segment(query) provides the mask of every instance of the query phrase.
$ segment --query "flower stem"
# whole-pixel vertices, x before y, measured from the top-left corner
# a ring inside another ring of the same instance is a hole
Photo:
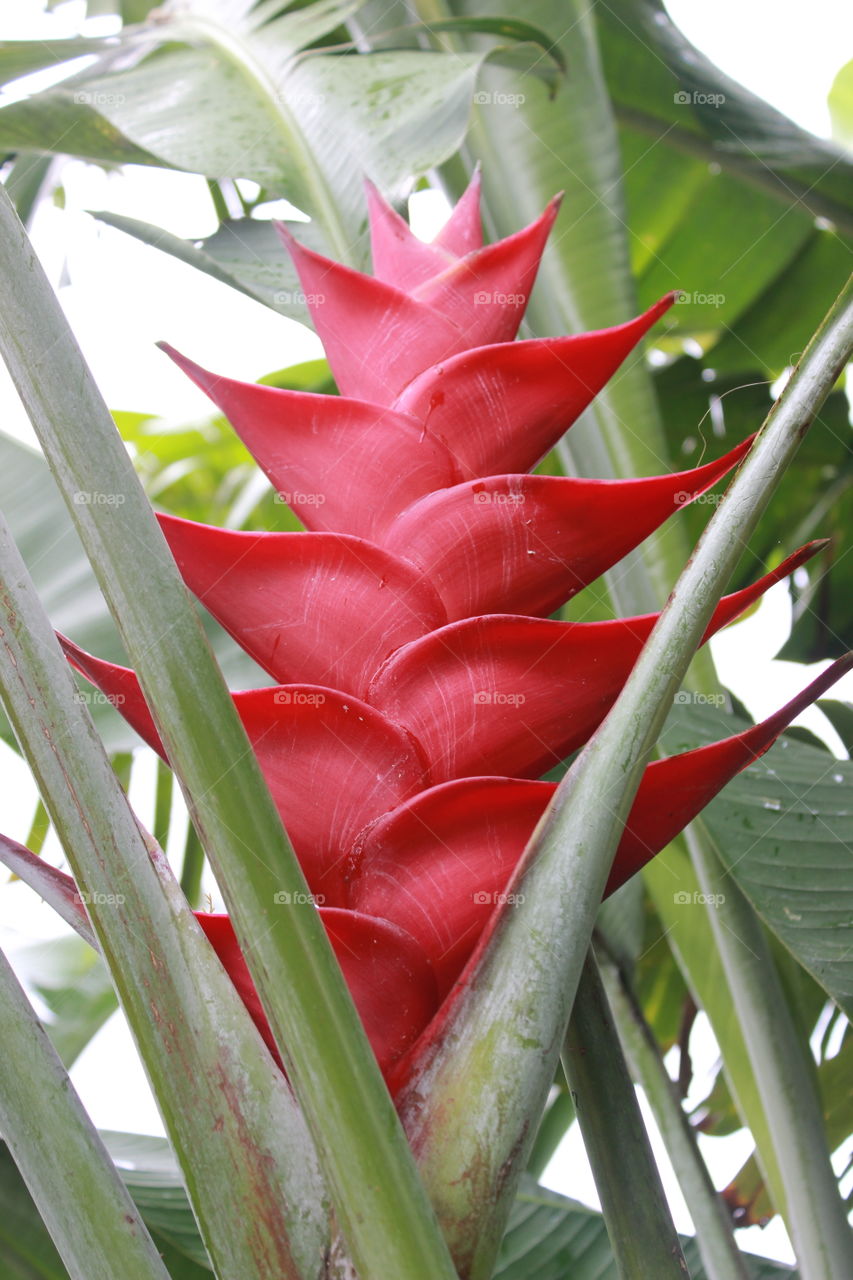
[[[673,1224],[593,950],[588,951],[561,1059],[574,1096],[585,1147],[591,1164],[619,1274],[625,1277],[652,1275],[658,1280],[683,1280],[689,1274],[677,1233]]]

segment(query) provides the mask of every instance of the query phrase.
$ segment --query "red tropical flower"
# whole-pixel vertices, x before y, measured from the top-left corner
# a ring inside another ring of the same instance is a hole
[[[328,396],[237,382],[208,372],[167,347],[170,355],[221,408],[271,481],[307,526],[303,533],[237,533],[162,515],[161,526],[188,587],[276,683],[233,695],[382,1068],[398,1085],[407,1051],[425,1030],[457,977],[555,787],[536,778],[582,744],[607,714],[655,622],[655,615],[594,623],[564,622],[548,616],[637,545],[682,505],[715,484],[743,458],[750,440],[696,471],[618,482],[529,475],[674,299],[671,294],[628,325],[570,337],[514,341],[557,205],[522,232],[482,247],[476,178],[433,244],[422,244],[372,187],[368,191],[375,276],[361,274],[310,251],[283,232],[342,395]],[[659,850],[741,769],[768,748],[794,715],[842,673],[840,663],[774,717],[734,738],[648,766],[607,885],[612,892]],[[135,673],[103,661],[62,640],[71,663],[114,701],[145,741],[165,755]],[[227,916],[199,915],[206,933],[274,1053],[265,1017]],[[819,549],[811,543],[752,586],[722,599],[705,638],[729,622]]]

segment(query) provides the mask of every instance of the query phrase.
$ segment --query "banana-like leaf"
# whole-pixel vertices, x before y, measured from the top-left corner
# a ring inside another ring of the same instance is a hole
[[[415,50],[389,50],[366,55],[300,51],[333,31],[359,7],[358,0],[320,0],[303,8],[251,4],[246,0],[190,0],[186,5],[164,8],[157,22],[145,27],[147,56],[139,57],[139,33],[131,34],[134,53],[130,66],[118,67],[114,55],[106,74],[101,60],[56,88],[0,110],[0,149],[20,149],[78,155],[105,163],[155,163],[220,177],[253,179],[271,193],[282,195],[318,221],[328,250],[353,263],[363,255],[364,214],[362,184],[365,176],[392,190],[453,154],[464,136],[475,78],[486,53],[459,56]]]
[[[163,1220],[165,1231],[153,1229],[151,1233],[172,1280],[209,1280],[211,1273],[180,1177],[170,1178],[155,1167],[136,1172],[136,1160],[147,1144],[158,1141],[133,1135],[105,1133],[101,1135],[119,1165],[119,1171],[137,1202],[147,1226]],[[5,1145],[0,1145],[0,1270],[5,1280],[68,1280],[68,1275],[18,1170]]]
[[[525,1178],[515,1203],[494,1275],[494,1280],[562,1280],[569,1275],[574,1280],[618,1280],[621,1273],[612,1254],[603,1217],[579,1203],[539,1186],[531,1179]],[[750,1280],[793,1280],[794,1273],[788,1266],[744,1254]],[[682,1237],[682,1244],[692,1280],[707,1280],[694,1239]]]
[[[850,921],[853,914],[853,880],[849,871],[853,838],[853,762],[837,760],[797,740],[783,737],[764,759],[745,772],[728,789],[724,801],[712,802],[702,817],[723,860],[763,921],[847,1014],[853,1017],[853,954],[850,947]],[[739,731],[743,724],[706,705],[679,705],[661,740],[667,752],[681,751],[715,739],[722,732]]]
[[[625,4],[595,9],[604,68],[620,128],[633,263],[642,296],[658,296],[662,287],[684,290],[670,320],[681,334],[689,333],[714,350],[713,366],[731,372],[753,367],[758,359],[766,370],[778,372],[805,343],[847,272],[853,223],[853,160],[838,147],[812,136],[719,70],[681,35],[659,0],[626,0]]]
[[[125,659],[107,608],[64,503],[51,480],[47,464],[39,453],[0,431],[0,503],[24,557],[30,567],[43,604],[57,630],[71,635],[86,647],[120,661]],[[85,701],[109,752],[128,751],[140,742],[107,699],[81,686],[79,698]],[[257,667],[216,626],[209,627],[221,666],[234,687],[257,685],[266,681]],[[0,708],[0,735],[9,745],[16,746],[15,738]],[[80,493],[81,503],[90,499],[92,495]]]
[[[118,1007],[115,992],[103,962],[81,938],[63,937],[20,950],[15,957],[16,970],[47,1008],[51,1016],[46,1025],[49,1037],[67,1069]]]

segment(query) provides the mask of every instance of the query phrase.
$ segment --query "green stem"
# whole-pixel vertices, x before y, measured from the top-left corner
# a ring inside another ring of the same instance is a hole
[[[221,188],[221,184],[215,179],[207,178],[206,183],[213,205],[215,214],[220,222],[227,222],[231,216]]]
[[[162,848],[167,848],[171,816],[173,789],[173,780],[174,776],[168,766],[158,758],[155,791],[154,819],[152,831],[155,839]]]
[[[802,1280],[833,1280],[837,1277],[853,1275],[853,1237],[830,1162],[820,1104],[814,1086],[814,1080],[760,922],[734,880],[715,855],[707,831],[701,841],[690,831],[687,838],[703,894],[714,894],[718,909],[708,914],[743,1032],[752,1068],[759,1087],[786,1195],[787,1221]]]
[[[40,797],[37,802],[36,810],[25,842],[28,848],[36,855],[40,854],[50,828],[50,819],[43,802]]]
[[[748,1280],[748,1271],[735,1240],[730,1216],[714,1187],[698,1146],[695,1134],[681,1106],[674,1083],[668,1075],[652,1032],[625,980],[615,964],[606,961],[602,965],[602,976],[621,1042],[633,1075],[643,1087],[659,1128],[696,1228],[696,1241],[708,1280]]]
[[[205,855],[203,846],[194,825],[190,819],[188,825],[183,855],[180,881],[181,887],[191,905],[195,907],[199,906],[201,899],[201,886],[205,862]]]
[[[545,1112],[537,1132],[536,1138],[527,1163],[527,1173],[539,1180],[556,1152],[562,1140],[575,1117],[575,1108],[571,1095],[565,1083],[565,1076],[561,1065],[559,1073],[561,1088]]]
[[[248,740],[171,555],[118,434],[58,304],[7,198],[0,190],[0,340],[8,364],[137,672],[233,921],[238,938],[328,1178],[332,1198],[357,1268],[366,1276],[402,1276],[432,1280],[453,1275],[448,1254],[366,1035]],[[108,501],[79,502],[79,495],[94,490]]]
[[[591,949],[585,962],[562,1055],[563,1065],[574,1096],[585,1147],[592,1167],[619,1276],[626,1280],[643,1275],[654,1276],[656,1280],[681,1280],[689,1274],[659,1176],[594,954]]]
[[[3,1029],[4,1070],[0,1074],[0,1129],[39,1209],[46,1226],[72,1277],[94,1280],[169,1280],[169,1275],[134,1204],[5,956],[0,952],[0,1023]]]

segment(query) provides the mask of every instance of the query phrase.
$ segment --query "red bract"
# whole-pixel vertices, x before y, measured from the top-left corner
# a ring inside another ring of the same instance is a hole
[[[283,233],[342,394],[327,396],[243,383],[215,375],[166,348],[230,420],[271,481],[309,529],[300,533],[238,533],[161,515],[161,526],[188,587],[277,684],[233,695],[382,1068],[397,1086],[404,1080],[406,1053],[433,1018],[468,958],[554,788],[535,777],[585,742],[611,707],[655,622],[656,615],[591,623],[563,622],[547,616],[618,561],[679,508],[732,471],[751,441],[695,471],[615,482],[527,474],[582,412],[673,300],[671,294],[628,325],[570,337],[514,341],[558,204],[514,236],[482,248],[476,178],[434,243],[423,245],[372,187],[368,191],[375,277],[329,261]],[[620,845],[608,889],[615,889],[657,852],[743,767],[768,748],[790,719],[842,672],[839,664],[774,717],[727,741],[648,766]],[[165,752],[134,672],[96,659],[63,640],[70,661],[112,699],[150,746]],[[276,1048],[228,917],[200,916],[200,922],[274,1053]],[[705,640],[818,550],[811,543],[756,583],[719,603]]]

